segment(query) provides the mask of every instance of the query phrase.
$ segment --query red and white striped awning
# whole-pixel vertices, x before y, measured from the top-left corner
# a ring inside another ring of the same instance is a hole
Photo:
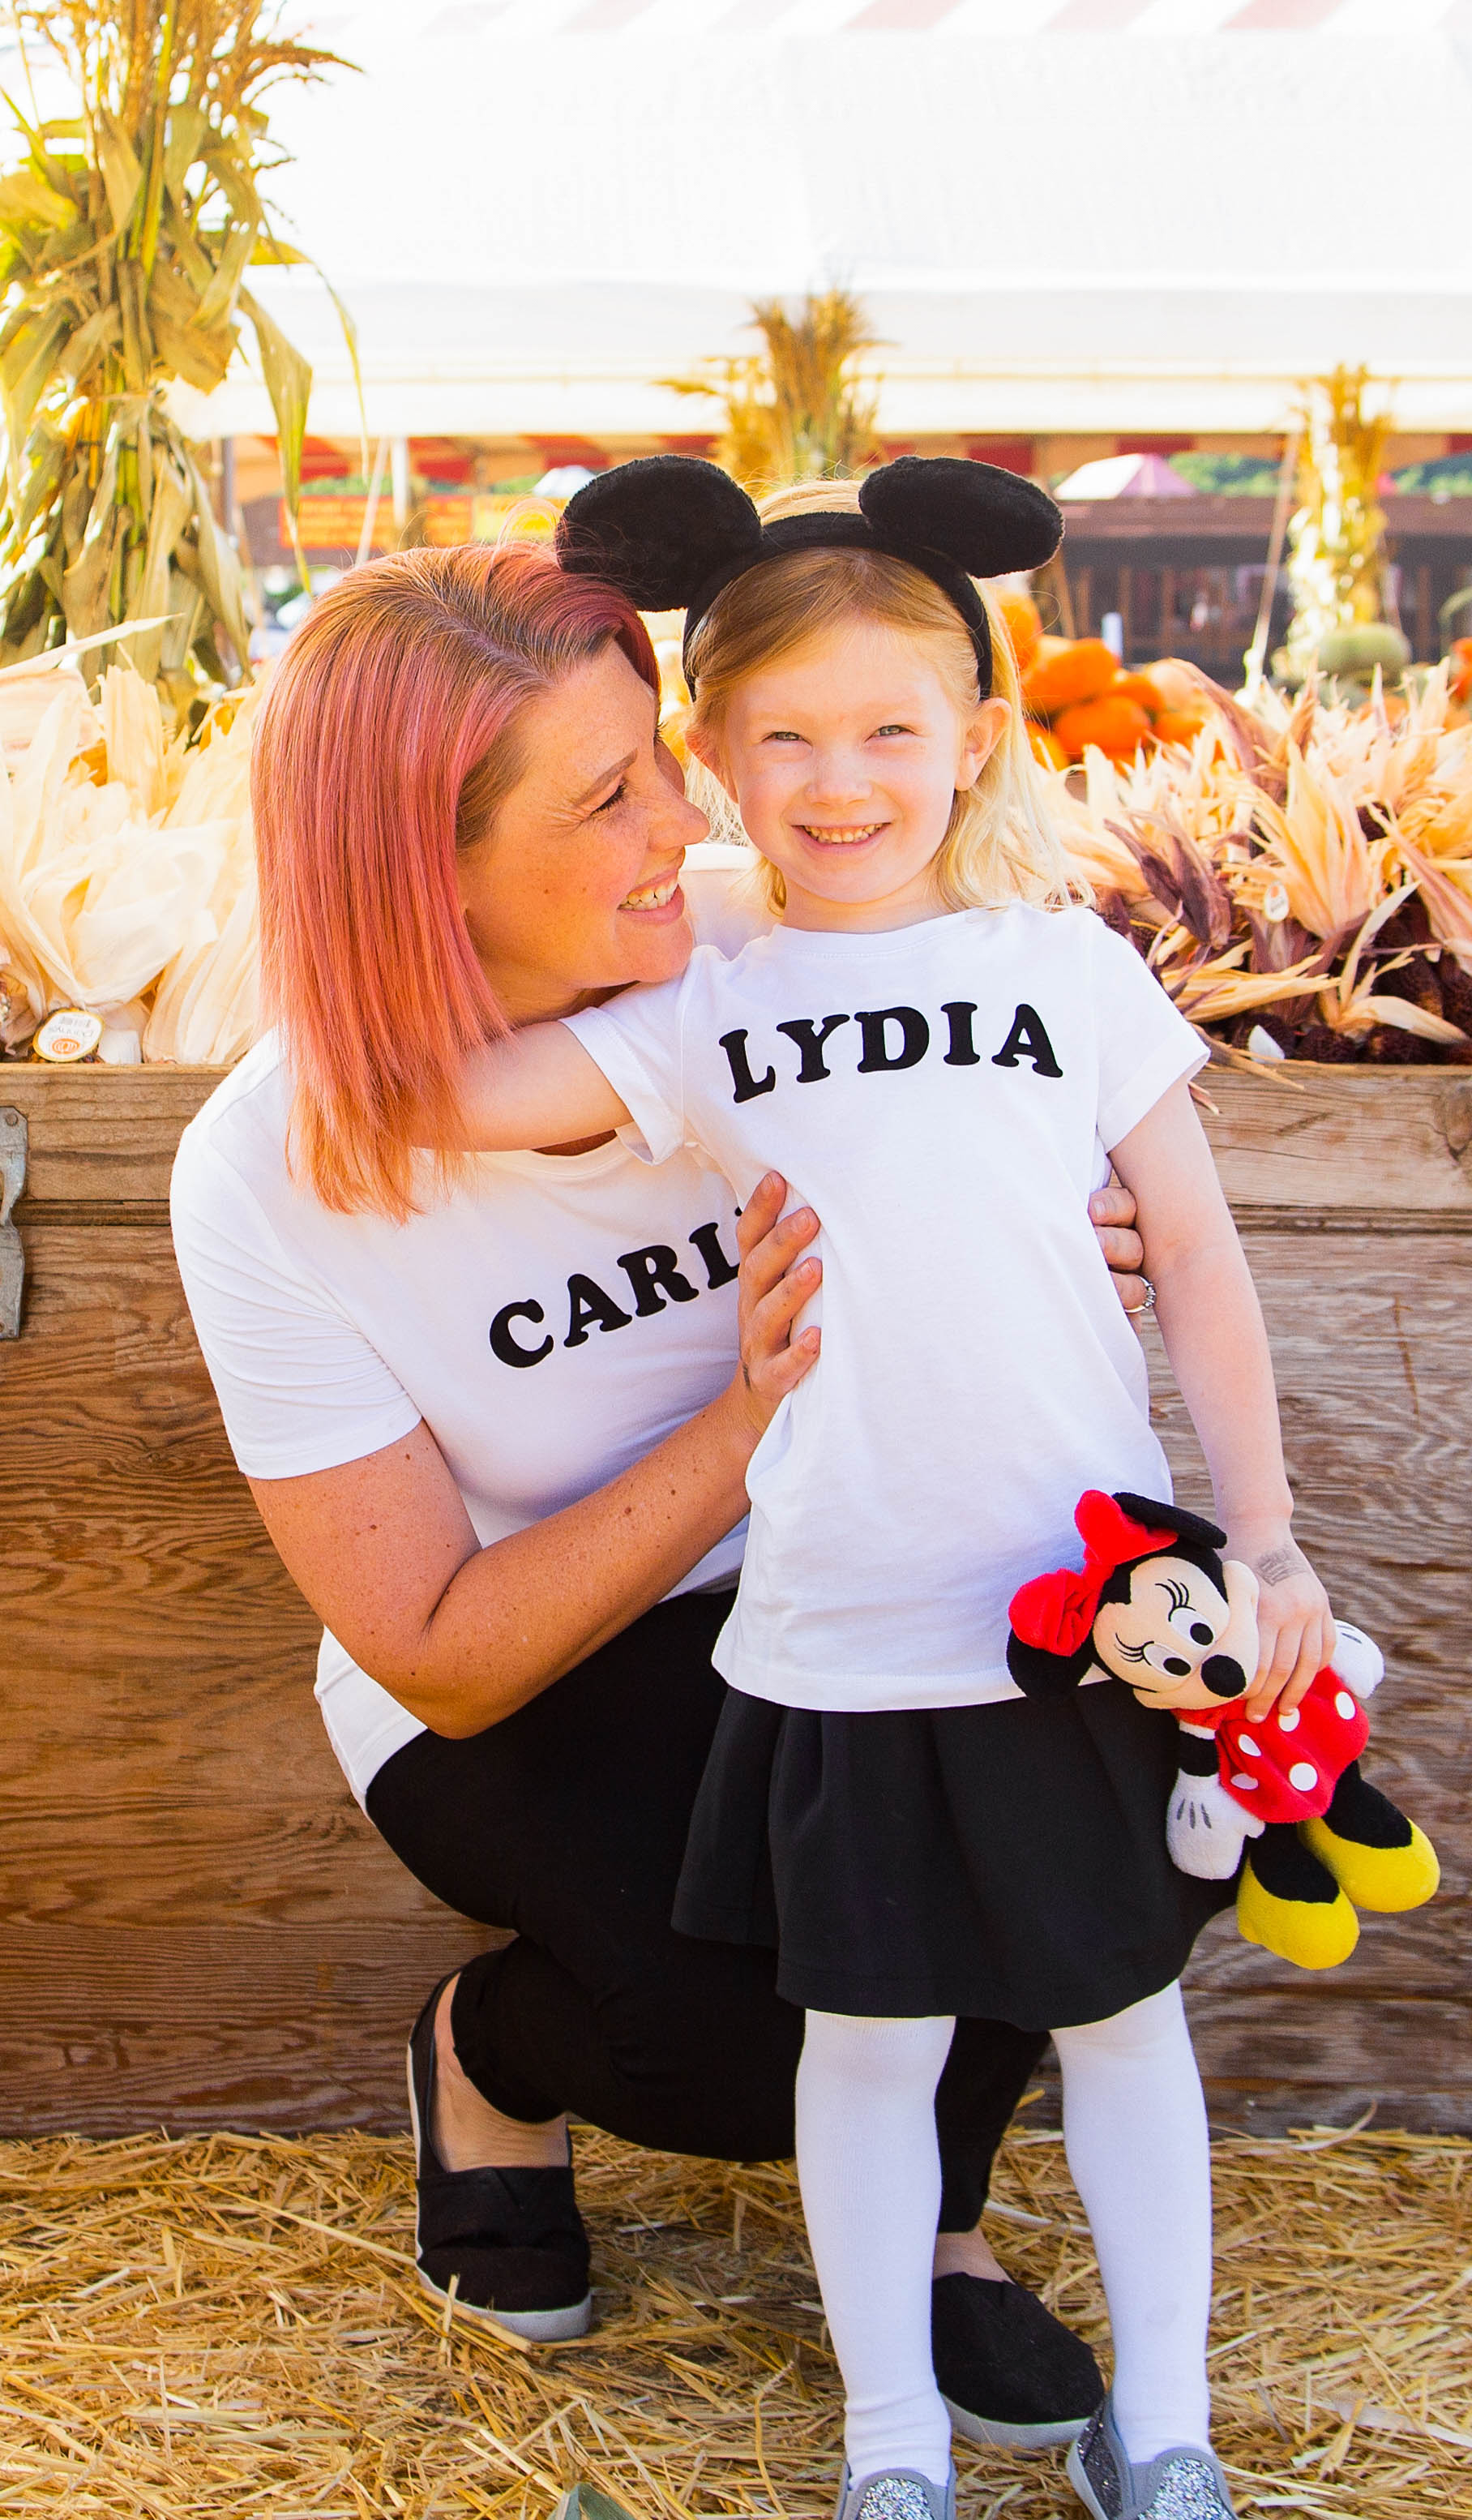
[[[663,381],[750,346],[742,329],[750,299],[841,279],[862,293],[882,341],[880,429],[891,438],[1245,433],[1281,427],[1299,380],[1344,360],[1384,377],[1401,429],[1472,431],[1472,288],[1464,172],[1472,108],[1472,0],[421,0],[326,1],[312,31],[364,67],[312,91],[278,90],[273,119],[298,160],[274,185],[291,235],[317,256],[358,318],[372,431],[628,444],[714,428],[716,407],[680,399]],[[316,365],[313,429],[339,436],[357,426],[348,367],[327,296],[306,274],[279,273],[261,288]],[[260,385],[244,374],[185,416],[211,434],[270,428]]]

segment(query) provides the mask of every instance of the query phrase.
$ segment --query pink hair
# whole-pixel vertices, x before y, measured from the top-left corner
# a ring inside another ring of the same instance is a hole
[[[319,1200],[335,1210],[378,1209],[401,1221],[419,1205],[416,1148],[454,1144],[460,1062],[468,1050],[506,1025],[467,932],[456,886],[456,851],[482,835],[525,765],[516,726],[527,706],[612,641],[657,694],[658,670],[643,621],[624,598],[595,579],[565,575],[545,552],[473,546],[404,552],[352,571],[313,610],[279,665],[254,736],[251,791],[260,876],[263,994],[267,1016],[280,1027],[294,1082],[291,1148]],[[454,1159],[436,1158],[441,1185]]]

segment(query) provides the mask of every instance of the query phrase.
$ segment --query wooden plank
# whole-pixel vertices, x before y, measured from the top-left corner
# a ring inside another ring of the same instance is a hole
[[[0,2137],[69,2131],[101,2136],[165,2125],[171,2133],[223,2127],[283,2132],[347,2124],[399,2133],[405,2125],[404,2044],[414,2016],[435,1981],[494,1939],[439,1908],[416,1923],[253,1927],[176,1925],[171,1929],[44,1925],[5,1935],[0,2021]]]
[[[1472,1238],[1436,1232],[1350,1231],[1315,1236],[1258,1226],[1244,1237],[1272,1342],[1298,1532],[1342,1612],[1374,1634],[1387,1654],[1388,1676],[1372,1704],[1366,1772],[1424,1824],[1440,1850],[1445,1880],[1435,1904],[1406,1917],[1364,1916],[1360,1947],[1344,1968],[1312,1978],[1242,1943],[1227,1919],[1204,1937],[1186,1983],[1214,2112],[1224,2121],[1268,2131],[1315,2117],[1342,2124],[1375,2098],[1380,2122],[1472,2131],[1472,2091],[1465,2064],[1472,2026],[1472,1835],[1464,1784],[1472,1757],[1472,1699],[1465,1688],[1468,1565],[1466,1502],[1472,1465]],[[1210,1509],[1210,1487],[1192,1431],[1153,1327],[1148,1333],[1155,1416],[1182,1501]]]
[[[1369,1069],[1284,1062],[1281,1081],[1213,1067],[1199,1081],[1220,1113],[1202,1112],[1228,1198],[1238,1212],[1296,1212],[1308,1223],[1322,1223],[1343,1212],[1381,1216],[1399,1226],[1408,1215],[1431,1214],[1472,1223],[1472,1079],[1456,1069]]]
[[[1273,1210],[1446,1213],[1472,1218],[1472,1080],[1455,1069],[1326,1067],[1291,1061],[1279,1081],[1213,1067],[1202,1082],[1221,1116],[1204,1115],[1233,1205]],[[220,1081],[220,1071],[201,1068],[60,1069],[17,1061],[0,1069],[0,1100],[25,1111],[30,1133],[29,1176],[20,1217],[38,1220],[47,1207],[166,1203],[169,1172],[179,1133]]]
[[[217,1081],[212,1071],[49,1071],[18,1065],[0,1083],[30,1113],[36,1163],[24,1223],[30,1284],[22,1338],[0,1348],[0,1455],[6,1477],[0,1675],[10,1724],[0,1801],[0,2129],[400,2123],[401,2037],[427,1985],[482,1938],[418,1890],[356,1810],[332,1760],[311,1696],[317,1627],[278,1565],[231,1461],[159,1219],[177,1131]],[[1381,1638],[1392,1673],[1375,1710],[1370,1768],[1433,1831],[1448,1877],[1437,1906],[1412,1917],[1368,1919],[1356,1959],[1324,1981],[1288,1971],[1216,1926],[1192,1970],[1193,2002],[1215,2109],[1238,2124],[1344,2117],[1377,2092],[1384,2121],[1472,2127],[1464,2060],[1472,1944],[1472,1837],[1464,1811],[1472,1712],[1463,1678],[1472,1428],[1472,1081],[1452,1071],[1297,1070],[1283,1083],[1212,1070],[1210,1131],[1248,1243],[1274,1347],[1301,1531],[1341,1607]],[[1151,1329],[1156,1415],[1185,1498],[1206,1500],[1198,1452]]]
[[[220,1069],[159,1066],[117,1068],[93,1065],[52,1069],[39,1062],[15,1061],[0,1066],[0,1101],[25,1112],[30,1140],[27,1188],[20,1218],[54,1202],[158,1203],[167,1201],[169,1174],[181,1130],[222,1080]]]

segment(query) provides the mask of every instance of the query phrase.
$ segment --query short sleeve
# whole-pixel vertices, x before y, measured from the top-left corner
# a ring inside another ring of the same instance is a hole
[[[605,1004],[562,1019],[629,1109],[632,1124],[617,1133],[631,1150],[653,1165],[666,1161],[689,1142],[684,1105],[682,1042],[688,975],[656,986],[631,988]],[[697,948],[692,963],[710,949]]]
[[[1135,947],[1087,912],[1093,932],[1094,982],[1093,998],[1098,1058],[1098,1136],[1109,1152],[1142,1120],[1173,1085],[1196,1073],[1208,1061],[1208,1049],[1175,1007]]]
[[[413,1431],[422,1414],[372,1345],[287,1250],[254,1194],[231,1162],[191,1127],[182,1139],[170,1189],[175,1251],[189,1307],[238,1465],[246,1476],[267,1479],[308,1474],[364,1458]]]

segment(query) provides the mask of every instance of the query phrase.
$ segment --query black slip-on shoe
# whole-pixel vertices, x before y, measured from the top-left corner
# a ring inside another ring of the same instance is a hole
[[[408,2092],[417,2169],[416,2261],[421,2282],[436,2299],[447,2300],[454,2277],[456,2313],[538,2342],[555,2342],[585,2335],[592,2323],[588,2237],[577,2207],[571,2166],[446,2169],[436,2155],[429,2133],[435,2066],[435,2012],[447,1978],[434,1990],[413,2028],[408,2047]]]
[[[959,2435],[974,2443],[1008,2450],[1040,2449],[1072,2443],[1104,2401],[1104,2380],[1090,2346],[1052,2315],[1038,2297],[1018,2283],[955,2272],[932,2281],[932,2351],[937,2382]]]

